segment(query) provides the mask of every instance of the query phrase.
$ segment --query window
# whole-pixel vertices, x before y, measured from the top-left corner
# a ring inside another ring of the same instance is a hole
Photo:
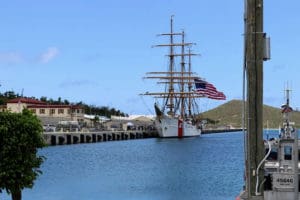
[[[284,159],[287,160],[292,160],[292,147],[290,146],[284,146]]]
[[[268,160],[277,160],[278,154],[278,149],[273,147],[271,150],[270,154],[267,159]],[[270,150],[267,148],[266,151],[266,153]]]
[[[58,109],[58,114],[64,114],[64,109]]]
[[[45,109],[40,109],[39,112],[41,114],[45,114]]]
[[[55,114],[55,109],[50,109],[50,114]]]
[[[31,109],[31,112],[35,114],[36,113],[36,109]]]

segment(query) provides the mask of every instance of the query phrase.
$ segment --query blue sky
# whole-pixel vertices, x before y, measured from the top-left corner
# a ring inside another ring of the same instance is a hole
[[[3,0],[0,7],[0,91],[13,90],[19,94],[24,88],[24,95],[38,97],[45,96],[55,99],[59,97],[75,102],[82,101],[92,105],[114,107],[129,114],[153,114],[153,106],[154,100],[150,97],[139,97],[140,93],[160,89],[153,80],[142,80],[147,71],[161,71],[166,69],[167,61],[167,49],[151,48],[152,45],[166,42],[163,38],[156,37],[157,33],[169,32],[169,20],[171,15],[175,15],[174,22],[174,28],[179,31],[184,29],[187,34],[187,41],[198,43],[192,50],[202,55],[193,59],[193,70],[226,94],[228,100],[220,101],[201,99],[199,103],[201,112],[233,99],[241,99],[242,89],[243,33],[243,22],[244,2],[235,0],[222,1],[218,0],[113,0],[107,1],[97,0],[28,0],[24,1],[10,0]],[[300,107],[300,80],[299,76],[300,30],[300,1],[296,0],[284,1],[277,1],[265,0],[264,5],[265,21],[264,30],[271,38],[271,60],[264,63],[264,103],[278,108],[284,102],[283,94],[284,86],[288,83],[293,91],[291,100],[294,107]]]

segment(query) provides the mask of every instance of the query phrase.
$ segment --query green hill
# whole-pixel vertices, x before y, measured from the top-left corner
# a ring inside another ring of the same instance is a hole
[[[236,128],[240,128],[242,125],[242,107],[243,101],[239,100],[232,100],[228,102],[211,110],[205,112],[201,114],[201,118],[206,119],[208,119],[208,126],[213,127],[228,126],[230,125]],[[278,128],[282,123],[282,114],[280,109],[266,105],[264,105],[263,108],[263,122],[264,128],[267,128],[267,123],[269,128]],[[291,121],[294,121],[297,127],[300,127],[300,112],[296,111],[291,113]]]

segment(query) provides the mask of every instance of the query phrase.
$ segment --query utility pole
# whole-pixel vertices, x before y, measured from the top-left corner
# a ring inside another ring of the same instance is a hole
[[[246,9],[246,31],[245,35],[246,39],[246,59],[247,81],[247,142],[247,161],[246,172],[247,180],[246,185],[248,200],[263,200],[263,189],[264,169],[264,165],[257,171],[258,166],[264,156],[263,129],[263,71],[264,49],[263,17],[263,0],[247,0]],[[257,175],[258,177],[258,186],[257,183]]]

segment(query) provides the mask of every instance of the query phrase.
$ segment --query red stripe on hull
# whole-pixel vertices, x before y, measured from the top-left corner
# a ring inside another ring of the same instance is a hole
[[[178,122],[178,137],[181,138],[183,137],[183,121],[179,119]]]

